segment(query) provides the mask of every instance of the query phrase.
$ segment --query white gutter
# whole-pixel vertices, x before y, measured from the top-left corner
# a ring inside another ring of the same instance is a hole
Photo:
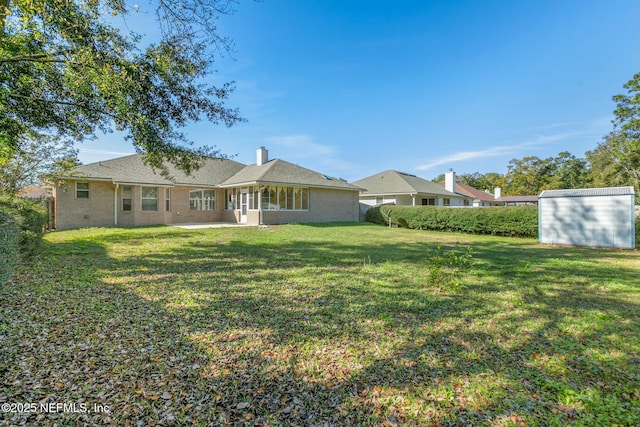
[[[259,221],[259,225],[263,225],[263,220],[262,201],[262,191],[264,187],[258,186],[258,201]]]
[[[118,224],[118,214],[117,216],[118,208],[118,192],[119,184],[115,184],[114,197],[114,226],[117,226]]]

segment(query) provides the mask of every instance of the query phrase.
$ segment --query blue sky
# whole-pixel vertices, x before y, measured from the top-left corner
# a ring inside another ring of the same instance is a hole
[[[451,168],[459,174],[475,172],[506,172],[509,160],[530,155],[549,158],[564,150],[581,157],[611,131],[614,106],[611,96],[624,92],[622,85],[640,70],[640,0],[397,1],[323,0],[265,0],[258,2],[244,0],[237,4],[235,15],[220,18],[219,31],[235,40],[235,54],[218,59],[211,82],[236,81],[236,89],[226,105],[239,108],[248,121],[228,129],[203,122],[190,125],[185,131],[196,144],[214,145],[244,164],[255,163],[255,148],[266,145],[272,158],[280,158],[323,173],[353,181],[387,169],[396,169],[430,179]],[[79,145],[81,162],[88,163],[134,152],[131,144],[115,133]],[[135,17],[129,19],[129,27],[142,33]]]

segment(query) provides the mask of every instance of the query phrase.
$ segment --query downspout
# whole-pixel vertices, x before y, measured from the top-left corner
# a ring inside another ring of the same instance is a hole
[[[416,204],[415,201],[416,203],[415,196],[417,195],[413,194],[412,195],[412,206],[416,206]]]
[[[635,248],[637,243],[635,239],[636,234],[635,231],[635,221],[637,220],[635,216],[635,194],[631,194],[630,196],[631,202],[630,200],[631,210],[631,249]]]
[[[117,226],[118,224],[118,214],[117,216],[118,208],[118,192],[119,184],[116,183],[114,193],[114,226]]]
[[[263,188],[259,185],[258,186],[258,201],[259,221],[259,225],[263,225],[263,219],[262,214],[263,216],[262,207],[262,192]]]

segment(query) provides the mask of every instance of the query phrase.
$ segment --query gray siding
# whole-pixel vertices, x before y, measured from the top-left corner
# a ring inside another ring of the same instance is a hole
[[[633,194],[622,196],[563,197],[543,198],[539,199],[539,239],[541,243],[567,245],[574,245],[600,247],[634,248],[635,244],[633,207],[634,201]]]

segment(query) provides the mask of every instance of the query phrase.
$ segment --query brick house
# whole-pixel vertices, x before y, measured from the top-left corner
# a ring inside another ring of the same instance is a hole
[[[203,167],[189,176],[169,165],[169,177],[165,177],[145,164],[141,154],[134,155],[78,166],[72,174],[54,188],[56,210],[55,227],[61,229],[85,227],[132,226],[181,223],[232,222],[251,225],[300,222],[358,221],[359,210],[358,199],[359,188],[340,179],[332,178],[279,159],[269,160],[267,150],[262,146],[257,152],[256,164],[247,166],[229,159],[206,159]]]

